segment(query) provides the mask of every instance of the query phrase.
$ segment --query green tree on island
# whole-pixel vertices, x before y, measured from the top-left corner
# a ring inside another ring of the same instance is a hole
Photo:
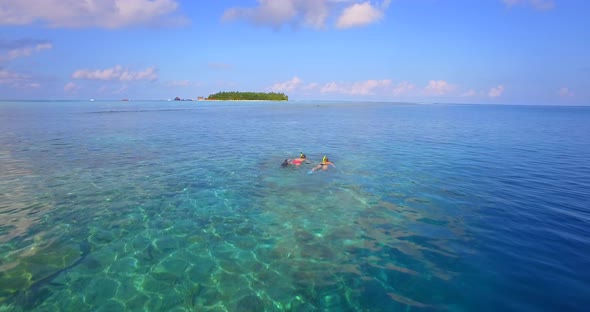
[[[212,100],[257,100],[280,101],[288,101],[288,96],[282,93],[276,93],[272,92],[268,93],[260,92],[239,92],[219,92],[215,94],[210,95],[207,99]]]

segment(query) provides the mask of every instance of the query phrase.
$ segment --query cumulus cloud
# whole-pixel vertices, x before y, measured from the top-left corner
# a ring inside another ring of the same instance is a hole
[[[168,17],[177,10],[178,6],[177,0],[87,0],[83,1],[77,0],[3,0],[0,6],[0,24],[9,25],[25,25],[39,22],[52,27],[92,27],[117,28],[131,25],[150,24],[157,20],[162,23],[162,17]],[[187,21],[180,17],[176,17],[175,21]]]
[[[158,70],[154,67],[149,67],[142,71],[132,71],[127,68],[117,65],[116,67],[99,70],[91,70],[83,69],[75,71],[72,75],[72,78],[78,79],[95,80],[100,80],[107,81],[112,80],[127,81],[131,81],[144,80],[153,81],[158,79]]]
[[[305,84],[304,81],[297,77],[295,77],[290,80],[283,82],[276,83],[269,89],[274,92],[297,92],[301,91],[305,92],[316,91],[320,93],[333,93],[351,95],[356,96],[361,95],[365,95],[384,94],[382,95],[392,94],[397,96],[407,94],[415,89],[414,85],[408,82],[402,82],[395,84],[389,79],[371,79],[362,81],[350,82],[328,82],[320,84],[315,82]]]
[[[270,89],[274,92],[291,92],[300,87],[303,82],[302,80],[297,77],[293,77],[291,80],[274,84]]]
[[[488,93],[488,96],[492,98],[500,97],[503,93],[505,89],[506,88],[502,85],[497,85],[499,86],[493,87],[491,88]]]
[[[22,57],[30,56],[34,53],[54,48],[51,42],[46,41],[27,39],[21,39],[19,40],[0,40],[0,60],[10,60]]]
[[[411,92],[415,89],[415,85],[412,84],[406,81],[399,83],[393,87],[392,92],[393,96],[398,96],[405,95]]]
[[[64,87],[64,91],[70,93],[72,93],[77,91],[81,88],[74,83],[72,82],[68,82]]]
[[[338,19],[336,25],[339,28],[347,28],[363,26],[379,21],[383,18],[383,12],[377,7],[370,4],[372,3],[368,2],[354,4],[350,7],[346,8]]]
[[[463,89],[458,85],[450,83],[444,80],[430,80],[426,86],[421,88],[408,81],[403,81],[395,82],[389,79],[371,79],[362,81],[344,82],[333,81],[321,83],[314,82],[310,83],[306,83],[296,76],[291,79],[283,82],[276,83],[269,88],[272,92],[277,92],[309,94],[313,93],[324,94],[336,94],[352,96],[386,96],[397,97],[420,96],[451,96],[459,98],[462,97],[483,97],[497,98],[502,96],[505,90],[505,86],[501,84],[486,90],[468,89]],[[575,95],[567,87],[563,87],[558,92],[561,97],[571,97]]]
[[[258,5],[254,7],[234,7],[225,11],[222,18],[223,21],[230,21],[243,20],[261,26],[270,26],[276,28],[286,25],[303,26],[318,29],[324,28],[330,16],[335,14],[340,10],[343,5],[349,5],[338,19],[337,27],[342,28],[347,28],[359,26],[363,26],[369,23],[377,21],[383,17],[383,11],[389,7],[391,0],[382,1],[380,5],[371,5],[369,2],[349,4],[357,1],[325,0],[258,0]]]
[[[344,82],[333,81],[322,83],[306,83],[298,77],[293,77],[292,79],[282,82],[275,83],[269,89],[274,92],[297,92],[309,94],[311,92],[316,92],[320,94],[337,94],[353,96],[374,96],[372,95],[397,97],[404,96],[443,96],[466,97],[487,97],[496,98],[502,96],[505,90],[505,86],[500,84],[487,90],[465,89],[460,89],[460,86],[448,82],[444,80],[430,80],[426,86],[421,88],[408,81],[403,81],[395,82],[389,79],[371,79],[362,81]],[[573,96],[573,93],[565,87],[558,91],[561,96]]]
[[[328,93],[339,92],[340,90],[340,88],[337,83],[333,82],[330,82],[321,87],[320,92],[323,93]]]
[[[372,94],[376,88],[377,89],[387,87],[391,85],[391,80],[366,80],[368,81],[355,82],[350,89],[349,93],[353,95],[365,95]]]
[[[317,28],[323,27],[327,16],[327,5],[325,0],[258,0],[258,6],[251,8],[234,7],[229,9],[224,12],[222,19],[224,21],[244,20],[251,23],[262,26],[270,26],[278,28],[285,24],[292,23],[300,23],[306,26]]]
[[[425,93],[428,95],[435,95],[437,96],[446,95],[450,93],[455,90],[455,86],[443,80],[430,80],[428,84],[424,89]]]
[[[562,87],[559,91],[558,94],[562,97],[573,97],[574,95],[574,93],[566,87]]]
[[[408,82],[402,82],[395,84],[389,79],[384,79],[380,80],[376,79],[368,79],[370,80],[360,81],[350,83],[344,82],[329,82],[322,85],[315,83],[310,84],[304,87],[307,90],[318,89],[320,93],[335,93],[351,95],[373,95],[378,93],[383,94],[392,94],[396,96],[404,95],[415,89],[414,85]]]
[[[392,82],[393,81],[386,79],[382,80],[372,80],[360,81],[351,83],[347,83],[329,82],[320,87],[320,93],[337,93],[353,95],[370,95],[380,90],[384,90],[391,86]]]
[[[509,8],[511,8],[518,5],[529,6],[537,10],[549,10],[554,8],[555,4],[553,0],[502,0],[503,3]]]

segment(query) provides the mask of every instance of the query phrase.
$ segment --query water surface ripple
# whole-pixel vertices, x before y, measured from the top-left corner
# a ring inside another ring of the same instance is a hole
[[[590,109],[582,107],[549,107],[302,102],[96,102],[0,102],[0,311],[488,311],[585,311],[590,301],[590,243]],[[327,154],[337,167],[309,174],[312,165],[282,169],[279,163],[304,151],[315,164]]]

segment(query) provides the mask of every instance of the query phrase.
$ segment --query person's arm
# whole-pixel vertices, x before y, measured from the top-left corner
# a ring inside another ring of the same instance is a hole
[[[331,165],[335,168],[336,167],[331,161],[330,164]]]

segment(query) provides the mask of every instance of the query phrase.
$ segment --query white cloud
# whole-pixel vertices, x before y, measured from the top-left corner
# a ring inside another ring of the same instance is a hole
[[[392,84],[391,80],[386,79],[382,80],[371,80],[361,81],[350,83],[345,83],[329,82],[320,87],[320,93],[336,93],[354,95],[370,95],[380,90],[386,90]]]
[[[573,97],[574,95],[574,93],[566,87],[562,87],[559,91],[558,94],[562,97]]]
[[[64,87],[64,91],[70,93],[72,93],[77,91],[81,88],[74,83],[72,82],[68,82]]]
[[[353,96],[391,96],[395,97],[406,96],[451,96],[459,98],[462,97],[489,97],[494,98],[501,97],[504,93],[505,89],[505,85],[498,85],[487,90],[466,89],[460,90],[458,85],[453,84],[443,80],[430,80],[425,87],[421,88],[408,81],[393,82],[391,79],[371,79],[362,81],[350,82],[338,82],[334,81],[323,83],[306,83],[301,79],[293,76],[292,80],[276,83],[269,88],[274,92],[291,92],[305,94],[317,93],[322,94],[337,94]],[[569,89],[564,87],[558,93],[563,96],[573,96]]]
[[[158,70],[154,67],[150,67],[142,71],[131,71],[128,69],[118,65],[116,67],[100,70],[94,70],[94,71],[85,69],[77,70],[72,74],[72,78],[78,79],[97,80],[101,80],[106,81],[110,80],[129,81],[144,80],[153,81],[158,79]]]
[[[355,82],[351,87],[348,92],[352,95],[364,95],[373,94],[374,90],[377,89],[390,86],[391,84],[391,80],[366,80],[368,81]]]
[[[363,81],[349,82],[329,82],[321,84],[317,83],[310,83],[304,84],[303,80],[297,77],[295,77],[290,80],[274,84],[270,89],[274,92],[297,92],[301,91],[306,92],[316,91],[320,93],[333,93],[351,95],[369,95],[380,94],[384,95],[388,94],[399,95],[403,95],[408,93],[415,89],[414,85],[405,81],[394,85],[391,79],[384,79],[380,80],[376,79],[371,79]]]
[[[337,83],[333,82],[328,82],[330,83],[326,83],[320,90],[321,93],[330,93],[339,92],[340,90],[340,88]]]
[[[13,40],[9,41],[5,40],[0,40],[0,57],[0,61],[5,60],[10,60],[22,57],[30,56],[34,53],[54,48],[51,42],[27,39],[21,39],[19,40]],[[3,50],[6,52],[1,52]]]
[[[404,95],[414,90],[416,86],[406,81],[398,83],[396,86],[393,87],[392,92],[393,95],[396,96]]]
[[[291,80],[284,82],[274,84],[270,89],[274,92],[291,92],[298,88],[302,83],[303,81],[297,77],[293,77]]]
[[[26,89],[35,88],[39,88],[41,85],[33,80],[30,76],[10,71],[6,70],[0,68],[0,85],[7,85],[13,88]]]
[[[437,96],[446,95],[450,93],[455,90],[455,86],[443,80],[430,80],[429,83],[424,89],[426,95],[435,95]]]
[[[146,80],[153,81],[158,79],[158,75],[157,70],[155,67],[150,67],[142,71],[136,72],[134,72],[126,70],[121,73],[120,79],[121,81],[125,81]]]
[[[25,25],[40,22],[51,27],[93,27],[116,28],[130,25],[149,24],[161,19],[176,11],[179,5],[176,0],[87,0],[83,1],[77,0],[2,0],[0,7],[0,24],[9,25]],[[176,21],[187,21],[180,17],[176,17]]]
[[[502,0],[503,3],[509,8],[511,8],[518,5],[528,6],[532,7],[537,10],[549,10],[554,8],[555,4],[553,0]]]
[[[228,21],[243,20],[256,25],[279,28],[285,25],[301,26],[319,29],[324,28],[331,15],[336,15],[343,5],[349,5],[338,19],[337,27],[342,28],[346,28],[358,26],[363,26],[367,24],[381,19],[383,15],[382,11],[388,8],[391,1],[387,0],[382,1],[380,5],[372,5],[368,2],[361,3],[351,0],[258,0],[258,5],[254,7],[234,7],[225,11],[222,18],[223,21]]]
[[[493,87],[491,88],[488,93],[488,96],[492,98],[500,97],[503,93],[505,89],[506,88],[502,85],[497,85],[499,86]]]
[[[236,7],[225,10],[222,20],[226,21],[241,20],[245,20],[257,25],[270,26],[278,28],[285,24],[294,23],[315,28],[320,28],[324,26],[328,13],[327,0],[258,0],[258,6],[254,8],[246,8]]]
[[[32,55],[34,52],[38,52],[44,50],[51,49],[53,44],[47,43],[43,44],[39,44],[33,47],[29,47],[18,49],[10,50],[7,54],[7,58],[9,59],[13,59]]]
[[[378,21],[383,18],[383,13],[378,8],[373,6],[369,1],[359,4],[354,4],[344,10],[342,14],[338,19],[336,26],[339,28],[349,28],[353,27],[364,26]]]

